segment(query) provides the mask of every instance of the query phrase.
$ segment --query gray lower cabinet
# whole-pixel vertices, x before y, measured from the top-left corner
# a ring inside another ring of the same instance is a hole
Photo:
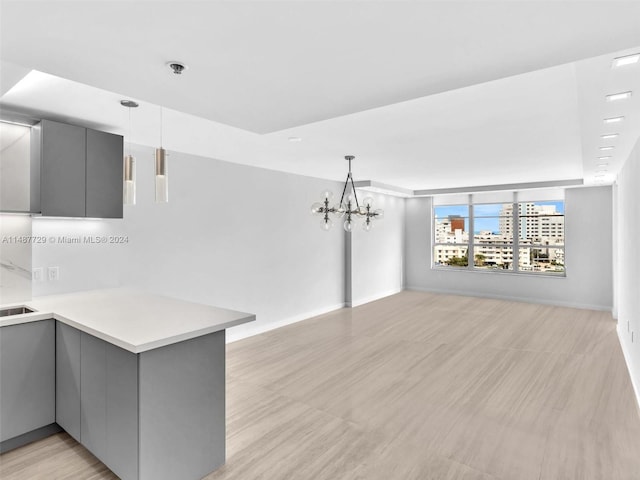
[[[95,337],[57,321],[56,330],[56,420],[58,424],[106,465],[123,480],[138,479],[138,356]]]
[[[49,425],[60,426],[98,458],[122,480],[197,480],[221,466],[225,460],[225,330],[135,354],[53,319],[0,328],[0,430],[3,440]]]
[[[139,414],[140,436],[140,480],[199,480],[225,463],[225,330],[140,353],[139,358],[139,384],[140,406]]]
[[[124,350],[86,333],[80,333],[81,338],[80,361],[81,368],[80,387],[80,417],[81,431],[80,442],[123,480],[138,478],[138,399],[137,378],[138,360],[137,355]]]
[[[55,423],[55,320],[42,320],[30,323],[0,327],[0,441],[2,442]]]
[[[81,352],[80,409],[81,443],[98,458],[107,463],[108,458],[106,446],[107,425],[106,410],[106,394],[107,390],[106,371],[106,342],[85,333],[81,333]]]
[[[56,422],[77,441],[81,441],[80,404],[80,351],[81,331],[56,321],[56,355],[55,370],[56,393],[55,410]]]
[[[106,440],[107,464],[112,471],[125,480],[138,478],[139,436],[138,364],[138,355],[132,353],[107,343],[106,348]]]

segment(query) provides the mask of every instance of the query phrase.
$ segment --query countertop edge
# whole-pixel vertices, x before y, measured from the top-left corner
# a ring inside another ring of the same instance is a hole
[[[239,317],[212,325],[152,340],[145,343],[133,344],[95,328],[89,326],[76,319],[66,317],[54,311],[37,310],[31,306],[32,301],[13,304],[7,306],[24,306],[34,309],[34,312],[9,316],[0,318],[0,328],[52,319],[79,330],[135,354],[141,353],[213,333],[256,320],[256,315],[245,312],[234,311]]]
[[[46,320],[57,320],[69,326],[96,337],[130,352],[137,354],[212,333],[256,320],[256,315],[249,314],[245,317],[233,320],[213,326],[157,340],[136,346],[89,327],[81,323],[52,312],[34,312],[29,314],[16,315],[0,321],[0,328]]]
[[[209,327],[168,338],[146,343],[130,349],[123,347],[134,353],[143,353],[147,351],[188,340],[201,336],[220,331],[223,331],[231,327],[256,320],[256,316],[251,314],[246,317],[229,321],[215,326],[216,327]]]
[[[28,313],[10,316],[0,319],[0,327],[16,325],[45,320],[52,319],[54,318],[54,314],[50,312],[37,311],[37,312]],[[25,304],[20,304],[21,307]]]

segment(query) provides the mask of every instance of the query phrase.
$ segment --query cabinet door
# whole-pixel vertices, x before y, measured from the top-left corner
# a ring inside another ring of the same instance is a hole
[[[13,124],[0,121],[0,146],[2,154],[0,156],[0,193],[0,210],[6,212],[29,212],[31,207],[30,200],[30,147],[31,127]]]
[[[51,121],[43,120],[41,123],[42,145],[41,176],[41,207],[42,215],[53,216],[85,217],[86,208],[85,196],[86,184],[86,128],[74,126]]]
[[[107,426],[107,457],[105,462],[111,470],[123,480],[138,479],[138,355],[132,353],[110,344],[106,344],[107,378],[106,416]]]
[[[80,442],[80,334],[78,330],[61,323],[57,321],[56,330],[55,377],[56,381],[55,406],[55,412],[56,422],[76,440]]]
[[[164,480],[202,478],[222,465],[225,459],[225,330],[143,352],[139,356],[140,480]]]
[[[81,331],[81,356],[80,407],[81,443],[97,457],[107,464],[106,431],[107,426],[106,417],[106,400],[107,396],[106,373],[106,342]]]
[[[123,137],[118,135],[87,129],[86,174],[86,216],[100,218],[122,218],[123,214]]]
[[[44,320],[0,328],[0,441],[4,441],[39,428],[55,423],[55,325],[53,320]]]
[[[86,333],[81,333],[81,443],[123,480],[136,479],[138,475],[138,360],[136,355]]]

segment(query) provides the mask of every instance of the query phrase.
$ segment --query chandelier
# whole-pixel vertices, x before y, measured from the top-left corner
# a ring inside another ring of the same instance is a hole
[[[322,215],[322,219],[321,228],[326,231],[332,227],[333,223],[330,217],[330,214],[340,218],[345,218],[343,225],[344,230],[348,232],[352,232],[355,221],[358,217],[363,218],[362,228],[366,231],[370,231],[373,218],[382,218],[384,214],[383,210],[379,209],[374,210],[372,207],[373,199],[370,197],[365,198],[362,205],[359,204],[351,170],[351,161],[356,157],[348,155],[344,157],[349,163],[349,167],[347,177],[344,184],[342,195],[338,204],[331,206],[330,201],[334,194],[327,190],[323,192],[324,201],[314,203],[311,208],[312,214],[318,215]],[[346,194],[349,188],[351,193]]]

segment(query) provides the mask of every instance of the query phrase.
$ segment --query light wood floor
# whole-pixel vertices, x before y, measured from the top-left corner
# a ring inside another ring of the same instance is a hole
[[[640,419],[612,318],[608,313],[494,300],[411,292],[403,293],[350,310],[338,311],[228,345],[227,464],[206,480],[339,480],[343,479],[382,480],[546,480],[636,480],[640,479]],[[0,456],[1,479],[108,479],[117,478],[64,433]]]

